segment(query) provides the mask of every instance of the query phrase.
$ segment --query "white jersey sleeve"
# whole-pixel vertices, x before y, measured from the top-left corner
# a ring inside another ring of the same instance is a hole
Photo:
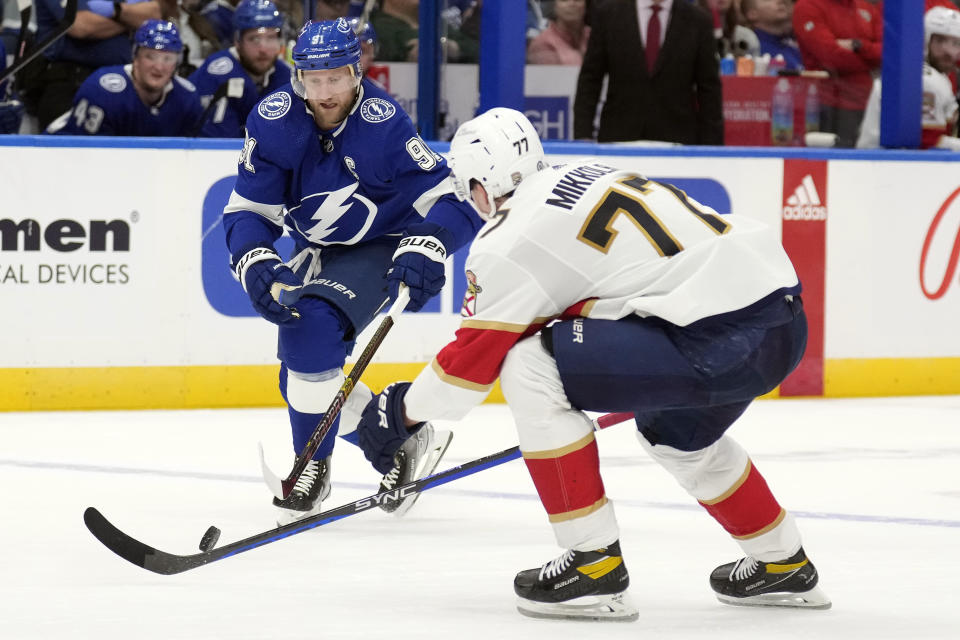
[[[658,317],[677,325],[686,325],[703,318],[741,309],[778,290],[797,290],[798,278],[774,230],[747,217],[720,215],[673,187],[595,161],[545,170],[527,179],[475,239],[467,263],[469,288],[462,312],[464,319],[454,341],[442,350],[415,382],[405,398],[410,419],[459,418],[482,400],[494,383],[509,349],[523,336],[533,334],[554,318],[577,316],[615,320],[632,314]]]

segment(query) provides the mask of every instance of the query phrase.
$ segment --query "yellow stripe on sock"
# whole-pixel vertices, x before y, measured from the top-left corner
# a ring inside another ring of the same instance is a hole
[[[808,559],[804,559],[802,562],[790,564],[766,564],[766,572],[776,574],[787,573],[795,570],[808,564]]]
[[[598,579],[612,571],[622,564],[622,557],[618,556],[614,557],[609,557],[594,563],[578,567],[578,571],[593,579]]]

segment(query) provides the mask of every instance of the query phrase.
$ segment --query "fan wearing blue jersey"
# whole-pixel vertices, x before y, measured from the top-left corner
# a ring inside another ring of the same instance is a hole
[[[358,334],[370,323],[389,298],[396,299],[402,283],[411,291],[407,310],[417,311],[443,287],[445,257],[470,242],[483,222],[473,209],[454,195],[446,162],[420,139],[411,120],[389,94],[362,77],[360,40],[346,19],[307,23],[299,34],[292,55],[295,67],[291,83],[263,99],[246,119],[247,137],[240,157],[236,186],[224,211],[223,222],[234,271],[259,314],[279,326],[280,390],[288,406],[295,453],[302,450],[344,381],[343,366]],[[338,427],[346,439],[355,442],[354,428],[370,392],[362,383],[349,397],[341,421],[335,422],[287,500],[276,500],[281,524],[316,513],[330,490],[330,460]],[[451,436],[427,426],[400,449],[380,483],[385,491],[433,471]],[[295,242],[295,254],[284,264],[272,246],[285,230]],[[411,504],[411,498],[385,507],[400,514]]]
[[[102,67],[85,80],[76,94],[71,110],[52,123],[46,133],[82,135],[140,136],[190,136],[198,121],[202,110],[197,92],[191,83],[175,75],[183,47],[177,27],[171,22],[163,20],[147,20],[137,30],[134,37],[134,51],[132,64]]]
[[[260,99],[290,82],[290,67],[278,57],[282,49],[281,28],[285,19],[271,0],[244,0],[237,5],[234,15],[235,34],[233,47],[213,54],[188,78],[196,87],[206,111],[200,132],[202,137],[243,137],[246,118]]]

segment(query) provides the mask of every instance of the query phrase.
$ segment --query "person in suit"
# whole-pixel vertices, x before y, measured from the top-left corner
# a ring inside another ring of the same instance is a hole
[[[642,140],[656,140],[690,144],[723,145],[722,92],[711,17],[701,9],[683,0],[605,0],[596,7],[591,17],[591,33],[578,80],[574,106],[574,138],[604,142]],[[604,75],[609,76],[607,95],[600,117],[599,129],[594,136],[594,123]]]

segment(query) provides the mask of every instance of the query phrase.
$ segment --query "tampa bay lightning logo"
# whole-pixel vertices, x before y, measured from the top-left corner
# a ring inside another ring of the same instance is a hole
[[[126,78],[122,74],[116,73],[109,73],[102,76],[99,80],[100,86],[107,91],[113,93],[121,93],[126,88],[127,84]]]
[[[350,25],[345,18],[342,17],[337,20],[336,26],[337,30],[343,33],[348,33],[351,29]]]
[[[207,72],[212,75],[225,75],[229,73],[233,70],[234,66],[232,59],[228,56],[224,56],[213,61],[207,66]]]
[[[265,119],[270,120],[278,119],[287,113],[291,105],[291,98],[288,93],[281,91],[270,95],[261,101],[258,107],[258,114]]]
[[[391,118],[396,112],[396,107],[386,100],[379,98],[368,98],[361,103],[360,114],[363,119],[372,123],[377,123],[385,121]]]

